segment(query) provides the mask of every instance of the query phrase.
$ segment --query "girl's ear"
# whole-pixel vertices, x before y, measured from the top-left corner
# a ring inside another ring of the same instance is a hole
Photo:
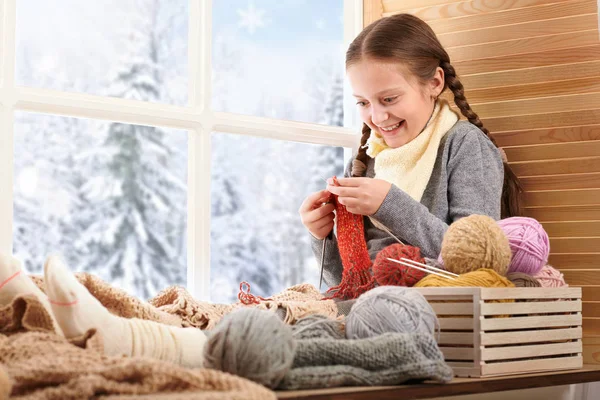
[[[444,88],[445,80],[445,76],[442,67],[437,67],[433,77],[429,83],[429,88],[433,97],[437,98],[441,94]]]

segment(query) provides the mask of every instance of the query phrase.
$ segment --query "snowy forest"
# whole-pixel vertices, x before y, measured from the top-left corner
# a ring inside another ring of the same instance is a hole
[[[60,253],[73,270],[91,272],[139,297],[148,299],[170,284],[186,285],[187,262],[187,139],[191,132],[167,128],[125,124],[106,121],[22,112],[16,114],[14,172],[14,252],[30,273],[40,273],[47,254]],[[251,283],[253,294],[268,296],[296,283],[318,283],[319,271],[309,246],[309,235],[299,220],[298,209],[305,196],[325,186],[324,178],[343,173],[343,148],[297,143],[217,132],[211,133],[211,301],[223,303],[235,302],[241,280]],[[50,3],[39,0],[20,0],[17,4],[17,85],[187,106],[188,89],[188,0],[106,0],[92,3],[64,0]],[[213,0],[212,108],[220,111],[338,126],[343,126],[343,49],[342,0],[324,2],[317,0]]]

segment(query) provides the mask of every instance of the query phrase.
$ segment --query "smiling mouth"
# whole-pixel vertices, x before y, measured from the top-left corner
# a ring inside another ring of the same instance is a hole
[[[378,128],[383,132],[390,133],[402,126],[404,122],[404,120],[392,126],[384,128],[382,127]]]

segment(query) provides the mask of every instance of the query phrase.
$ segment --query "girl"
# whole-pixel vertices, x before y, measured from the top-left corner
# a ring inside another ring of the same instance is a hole
[[[340,186],[333,186],[330,180],[326,189],[309,195],[300,208],[302,222],[311,234],[312,248],[317,259],[321,259],[324,239],[328,237],[333,241],[325,246],[324,279],[329,286],[339,285],[343,268],[333,231],[334,223],[334,205],[324,202],[331,194],[338,195],[338,200],[351,213],[364,215],[365,234],[371,260],[382,248],[397,242],[386,230],[421,250],[423,256],[433,258],[438,256],[444,234],[450,224],[460,218],[473,214],[484,214],[497,219],[519,214],[518,196],[520,189],[517,179],[508,166],[505,157],[466,100],[463,87],[457,76],[448,56],[431,28],[417,17],[407,14],[399,14],[376,21],[363,30],[350,46],[346,55],[346,67],[351,87],[364,124],[359,152],[346,169],[345,178],[338,179]],[[468,121],[458,121],[458,116],[439,96],[447,87],[452,91],[455,103]]]

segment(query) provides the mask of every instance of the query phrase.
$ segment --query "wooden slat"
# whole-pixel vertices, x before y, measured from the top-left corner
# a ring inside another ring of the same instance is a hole
[[[581,237],[600,236],[600,220],[587,220],[585,221],[571,221],[549,222],[544,222],[543,225],[544,229],[551,238],[558,237]],[[596,260],[600,265],[600,257]]]
[[[363,0],[363,26],[367,27],[366,26],[375,21],[379,19],[383,16],[383,6],[381,0]]]
[[[578,301],[562,301],[536,302],[514,303],[485,303],[481,305],[481,314],[485,316],[492,315],[506,315],[529,314],[561,312],[581,312],[581,301],[577,300]],[[598,275],[600,278],[600,271],[598,271]]]
[[[393,12],[399,12],[407,9],[428,7],[445,4],[452,3],[457,3],[465,1],[463,0],[380,0],[384,9],[386,13]]]
[[[547,20],[519,23],[514,23],[507,25],[477,29],[470,28],[468,30],[437,35],[442,45],[446,48],[451,47],[471,45],[519,39],[530,37],[547,36],[572,32],[597,29],[598,26],[597,13],[590,13],[588,14],[578,15]]]
[[[584,318],[583,321],[583,335],[584,337],[589,336],[599,336],[600,334],[600,318]]]
[[[595,140],[591,141],[581,141],[570,143],[558,143],[535,145],[504,147],[504,150],[508,158],[509,162],[514,162],[540,160],[569,159],[584,157],[596,157],[600,156],[600,140]]]
[[[488,318],[481,321],[481,331],[491,331],[513,329],[544,328],[556,327],[577,326],[581,325],[582,316],[578,314],[576,315],[540,316],[512,318]]]
[[[565,112],[583,110],[592,110],[600,108],[600,92],[586,94],[530,99],[479,104],[473,103],[472,105],[476,113],[482,118],[490,118],[505,117],[522,116],[526,115]]]
[[[439,318],[440,328],[442,331],[447,330],[473,330],[474,324],[473,318],[445,318],[441,317],[443,318]]]
[[[563,238],[550,238],[550,245],[551,251],[554,251],[558,253],[588,253],[600,250],[600,236],[595,237]]]
[[[407,9],[402,11],[416,15],[426,21],[437,20],[435,19],[462,17],[472,15],[476,15],[485,13],[503,11],[513,9],[543,5],[548,3],[548,0],[511,0],[499,1],[477,0],[471,0],[458,3],[453,3],[414,9]],[[552,0],[554,3],[565,2],[570,0]]]
[[[551,85],[547,82],[520,85],[516,86],[506,86],[491,88],[472,90],[467,86],[466,96],[469,102],[473,104],[537,98],[543,97],[590,93],[600,92],[600,84],[595,76],[594,78],[572,79],[553,82]]]
[[[565,269],[560,271],[564,274],[564,279],[570,286],[593,285],[600,285],[600,270],[597,269],[585,270]]]
[[[556,190],[573,189],[596,188],[600,187],[600,173],[582,173],[580,174],[567,174],[543,176],[525,177],[520,178],[520,182],[525,191],[534,190]],[[588,217],[587,219],[598,219],[596,218]]]
[[[592,172],[600,172],[600,156],[594,157],[584,157],[559,159],[513,162],[509,163],[514,173],[518,176],[532,176],[545,175],[566,174]]]
[[[461,75],[460,79],[467,90],[468,99],[470,100],[474,90],[501,87],[503,88],[521,85],[527,85],[545,83],[548,90],[552,89],[552,85],[548,85],[548,82],[563,81],[566,79],[575,79],[592,78],[600,76],[600,61],[589,61],[582,62],[521,69],[478,74],[465,75]]]
[[[600,286],[582,286],[583,300],[586,301],[600,301]]]
[[[483,119],[483,122],[487,129],[493,132],[515,131],[548,128],[554,128],[593,125],[597,125],[600,120],[600,108],[593,110],[588,110],[550,113],[544,114],[491,118]]]
[[[559,269],[587,269],[596,268],[600,269],[600,248],[598,251],[593,253],[565,253],[551,252],[549,259],[549,264]],[[585,288],[583,297],[584,301],[596,301],[590,298],[586,299],[586,291]],[[600,301],[600,286],[598,289],[598,301]],[[587,290],[587,295],[591,296],[595,293],[591,293],[590,290]]]
[[[560,206],[575,205],[581,205],[600,204],[600,189],[571,189],[573,190],[553,191],[537,191],[523,192],[522,197],[523,202],[526,207]],[[570,226],[557,227],[565,230],[565,236],[596,236],[590,234],[591,229],[597,229],[596,232],[600,232],[600,228],[597,224],[593,227],[577,222]],[[588,232],[583,234],[575,232],[582,232],[584,231]]]
[[[473,332],[441,332],[439,337],[438,344],[443,345],[447,345],[451,344],[456,345],[472,345],[474,341],[473,340]]]
[[[508,56],[474,60],[470,60],[459,62],[452,60],[452,64],[460,76],[470,74],[475,74],[508,70],[537,67],[577,62],[596,61],[600,58],[600,44],[595,44],[588,46],[577,46],[577,44],[572,44],[573,47],[562,50],[558,52],[554,50],[548,51],[536,51],[535,53],[523,54],[519,54]]]
[[[481,345],[487,345],[516,344],[521,343],[530,343],[563,340],[580,339],[582,336],[582,329],[578,327],[576,328],[556,329],[540,330],[536,330],[534,335],[529,331],[500,332],[482,333],[481,336]]]
[[[492,300],[515,299],[554,299],[558,298],[569,299],[577,299],[581,298],[581,289],[577,288],[570,288],[545,288],[537,289],[534,291],[528,288],[481,288],[481,294],[480,296],[482,300]]]
[[[486,361],[497,360],[503,360],[529,358],[553,355],[558,355],[576,353],[581,353],[582,345],[580,341],[575,341],[577,342],[556,343],[537,345],[514,346],[498,348],[484,348],[481,350],[482,360]]]
[[[453,303],[450,302],[446,303],[430,303],[437,316],[444,315],[473,315],[473,303]]]
[[[444,356],[444,360],[474,360],[474,348],[458,347],[447,347],[439,346],[440,349]]]
[[[524,209],[526,216],[536,219],[541,222],[562,221],[575,221],[596,220],[600,220],[600,204],[595,205],[571,206],[538,207],[527,207]],[[584,251],[576,251],[573,250],[564,252],[586,252]]]
[[[507,41],[488,43],[483,43],[469,46],[449,47],[446,49],[452,61],[461,62],[461,61],[483,59],[494,57],[502,57],[520,54],[525,54],[533,52],[555,51],[580,46],[592,45],[599,43],[598,34],[598,28],[590,30],[545,36],[518,39]],[[459,73],[465,73],[460,70]]]
[[[465,30],[465,26],[471,29],[478,29],[490,27],[507,25],[540,20],[552,19],[558,16],[566,17],[576,15],[594,13],[597,9],[596,0],[577,0],[579,1],[561,2],[553,2],[534,7],[521,8],[511,9],[500,12],[495,12],[485,13],[457,18],[444,19],[429,21],[428,23],[437,34],[440,34]],[[400,3],[403,0],[395,0]]]
[[[511,362],[501,362],[482,365],[482,374],[486,375],[500,375],[514,373],[519,373],[539,371],[582,368],[583,363],[582,355],[571,357],[562,357],[532,360],[528,360]]]
[[[582,305],[582,313],[583,317],[591,317],[600,318],[600,302],[584,302]]]
[[[600,125],[588,125],[584,126],[575,126],[560,128],[545,128],[515,131],[499,132],[501,133],[492,132],[492,135],[497,142],[499,146],[542,145],[542,144],[572,142],[577,141],[595,141],[600,140]]]

